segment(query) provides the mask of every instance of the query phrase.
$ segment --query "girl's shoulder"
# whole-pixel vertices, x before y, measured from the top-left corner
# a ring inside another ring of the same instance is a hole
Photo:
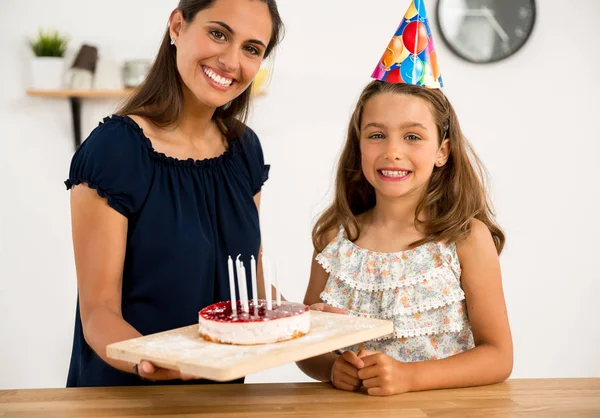
[[[467,237],[456,242],[456,250],[459,258],[462,259],[471,256],[479,251],[483,248],[488,248],[490,245],[494,247],[494,243],[491,232],[485,223],[477,219],[473,219],[470,224],[470,231]]]

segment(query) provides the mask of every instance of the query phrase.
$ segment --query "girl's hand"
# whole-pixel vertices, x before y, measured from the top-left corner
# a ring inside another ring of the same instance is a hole
[[[183,374],[178,371],[159,367],[155,365],[148,361],[142,360],[140,363],[134,366],[134,370],[142,379],[154,381],[174,380],[179,379],[186,381],[196,379],[195,376]]]
[[[358,355],[358,358],[363,361],[364,365],[358,372],[358,378],[362,380],[362,386],[366,388],[369,395],[380,396],[385,396],[404,393],[410,391],[410,382],[412,378],[409,366],[394,359],[386,355],[375,351],[361,350]]]
[[[342,314],[348,314],[348,312],[343,309],[335,307],[332,306],[324,303],[317,303],[310,305],[310,309],[318,311],[335,313]]]
[[[338,389],[349,391],[354,391],[360,389],[361,385],[361,382],[358,376],[359,369],[364,366],[363,362],[353,351],[345,351],[342,355],[338,356],[332,367],[331,376],[331,383]]]

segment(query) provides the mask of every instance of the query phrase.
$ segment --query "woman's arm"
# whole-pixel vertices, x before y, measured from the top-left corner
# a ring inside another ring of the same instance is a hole
[[[477,220],[472,223],[472,230],[468,238],[456,246],[462,270],[462,284],[465,292],[468,314],[475,344],[473,349],[445,359],[411,363],[391,362],[381,354],[359,354],[366,366],[358,373],[370,394],[383,395],[412,391],[485,385],[504,381],[511,375],[513,363],[513,346],[502,286],[499,259],[491,234],[485,224]]]
[[[122,277],[125,255],[128,223],[127,218],[109,206],[107,199],[100,197],[96,191],[83,184],[72,188],[71,194],[71,208],[72,230],[79,298],[79,305],[84,337],[89,346],[109,365],[126,372],[135,373],[133,365],[125,362],[109,359],[106,354],[106,348],[109,344],[142,336],[139,332],[123,319],[121,309]],[[141,362],[139,369],[139,375],[152,380],[158,380],[182,378],[179,372],[156,367],[146,362]]]

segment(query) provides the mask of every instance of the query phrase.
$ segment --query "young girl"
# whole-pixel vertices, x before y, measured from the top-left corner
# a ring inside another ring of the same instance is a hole
[[[349,348],[340,355],[331,353],[299,362],[299,367],[313,379],[332,382],[336,388],[352,391],[364,387],[370,395],[387,395],[432,389],[482,385],[503,381],[510,376],[512,368],[512,342],[503,294],[498,256],[504,245],[504,234],[495,222],[482,179],[482,170],[460,128],[456,114],[442,91],[409,84],[393,84],[375,80],[362,93],[349,125],[348,136],[337,170],[335,201],[318,221],[313,231],[313,242],[316,249],[305,304],[324,303],[346,310],[349,314],[393,320],[394,334]]]

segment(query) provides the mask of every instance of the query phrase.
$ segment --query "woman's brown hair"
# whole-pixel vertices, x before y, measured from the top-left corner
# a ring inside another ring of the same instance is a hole
[[[136,91],[117,112],[118,115],[138,115],[148,119],[157,126],[164,127],[173,125],[177,120],[183,105],[183,95],[182,80],[179,74],[176,63],[176,48],[171,46],[169,29],[167,29],[162,41],[156,58],[145,80]],[[229,139],[239,136],[242,132],[249,110],[250,97],[252,84],[244,92],[229,103],[216,109],[213,117],[224,136]],[[275,0],[256,0],[266,4],[269,9],[272,21],[272,31],[270,41],[265,51],[264,58],[267,58],[283,36],[283,24]],[[211,7],[218,0],[180,0],[177,9],[181,11],[184,21],[189,24],[193,21],[198,12]]]
[[[415,226],[425,235],[422,239],[410,244],[411,248],[433,241],[456,242],[469,236],[472,219],[477,219],[483,222],[491,232],[498,254],[502,251],[505,241],[504,233],[496,222],[491,203],[487,197],[485,169],[461,130],[457,116],[452,106],[442,91],[408,84],[397,84],[373,81],[364,88],[349,123],[347,138],[338,164],[335,185],[335,194],[333,203],[320,217],[313,228],[312,239],[315,250],[319,252],[327,245],[326,238],[331,231],[343,226],[349,240],[355,242],[361,234],[357,216],[374,207],[376,202],[375,188],[366,180],[361,168],[360,139],[360,129],[362,116],[365,105],[370,99],[379,94],[387,93],[408,95],[418,97],[428,102],[435,120],[441,144],[444,137],[449,139],[450,151],[448,161],[441,167],[435,167],[426,190],[415,211]]]

